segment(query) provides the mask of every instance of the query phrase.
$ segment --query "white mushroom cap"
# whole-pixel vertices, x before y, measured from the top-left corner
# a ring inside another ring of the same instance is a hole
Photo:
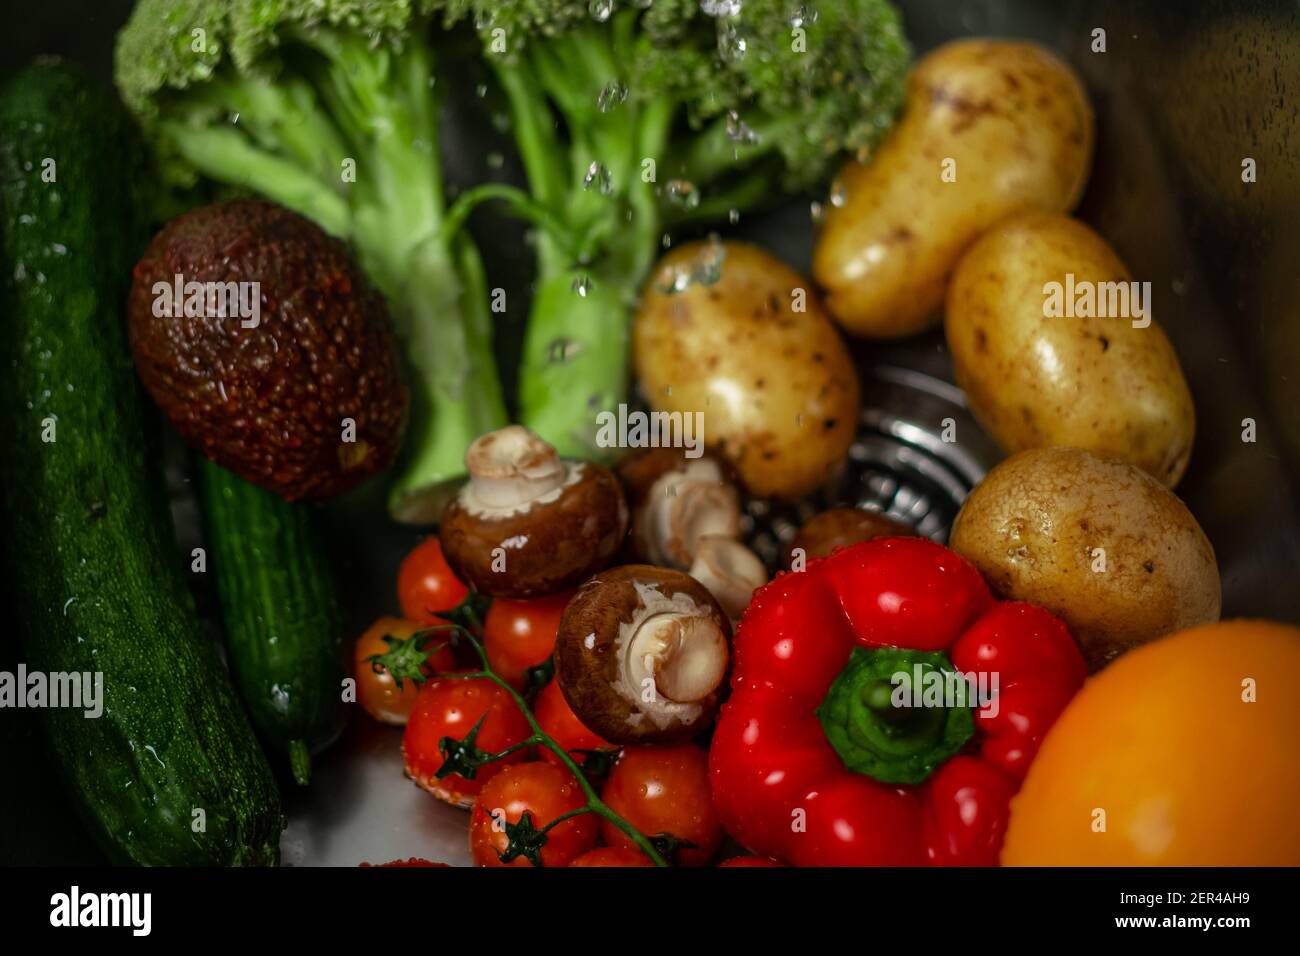
[[[753,591],[768,581],[766,568],[756,554],[734,538],[718,535],[705,535],[698,540],[695,559],[689,570],[690,575],[706,587],[733,621],[738,620],[750,602]]]
[[[465,455],[465,463],[471,479],[461,493],[462,504],[473,514],[500,516],[525,512],[533,505],[557,500],[565,487],[576,482],[582,467],[562,461],[553,447],[523,426],[511,425],[480,436],[471,444]]]
[[[647,558],[653,563],[685,570],[691,566],[699,539],[707,534],[736,538],[740,532],[740,506],[736,490],[724,480],[719,464],[710,458],[692,460],[682,468],[667,472],[655,481],[646,497],[644,508],[639,518],[641,534],[646,546]]]

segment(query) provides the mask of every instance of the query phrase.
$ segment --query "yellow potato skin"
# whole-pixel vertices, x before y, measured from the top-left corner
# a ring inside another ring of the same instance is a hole
[[[842,170],[814,247],[813,275],[825,291],[827,309],[850,334],[887,340],[915,334],[936,323],[949,276],[962,252],[985,231],[1007,215],[1026,210],[1065,211],[1075,207],[1086,183],[1094,141],[1094,116],[1082,84],[1067,65],[1041,47],[1025,42],[973,39],[947,43],[919,61],[909,76],[903,117],[868,165],[851,161]],[[956,181],[944,182],[942,164],[946,158],[956,161]]]
[[[1135,650],[1086,683],[1046,736],[1019,794],[1013,799],[1001,863],[1016,866],[1300,866],[1300,750],[1295,739],[1300,723],[1300,629],[1268,621],[1232,620],[1188,630]],[[1095,824],[1104,810],[1104,832]]]
[[[634,364],[642,393],[655,411],[703,412],[705,445],[731,463],[745,489],[757,496],[797,497],[816,489],[842,461],[855,434],[860,390],[852,359],[807,279],[754,245],[724,242],[720,279],[712,284],[693,283],[680,292],[664,293],[674,276],[700,258],[718,254],[708,243],[692,242],[678,247],[660,260],[645,286],[633,327]],[[795,290],[803,290],[805,311],[795,311]]]
[[[957,382],[966,391],[973,414],[1006,452],[1056,445],[1083,448],[1101,457],[1127,460],[1173,488],[1182,477],[1190,457],[1195,429],[1195,413],[1191,394],[1171,343],[1156,323],[1135,329],[1132,318],[1045,317],[1045,284],[1064,283],[1070,273],[1076,282],[1128,282],[1132,277],[1113,250],[1090,227],[1063,215],[1033,213],[1007,219],[981,238],[960,261],[949,288],[944,324]]]
[[[1037,604],[1062,617],[1076,638],[1091,669],[1096,671],[1125,650],[1185,628],[1218,620],[1221,603],[1221,587],[1213,548],[1193,516],[1177,497],[1148,474],[1124,462],[1101,459],[1081,449],[1049,448],[1023,451],[995,467],[967,498],[954,523],[949,546],[975,564],[998,596]],[[1100,570],[1096,548],[1104,551],[1104,570]]]

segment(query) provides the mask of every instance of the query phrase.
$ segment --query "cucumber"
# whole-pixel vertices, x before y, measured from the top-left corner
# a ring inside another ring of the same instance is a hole
[[[155,865],[276,864],[283,820],[276,783],[216,651],[198,619],[178,558],[143,396],[134,374],[122,313],[134,255],[144,247],[133,175],[144,163],[134,132],[114,98],[68,67],[42,61],[0,86],[0,411],[0,543],[12,597],[7,613],[21,636],[27,672],[102,674],[102,714],[88,718],[84,709],[50,708],[43,711],[49,746],[70,795],[93,835],[114,861]]]
[[[288,755],[294,779],[302,786],[310,781],[310,754],[334,741],[344,725],[342,682],[345,676],[342,620],[332,577],[311,504],[289,502],[242,479],[204,457],[198,456],[210,573],[215,572],[226,633],[228,663],[258,734],[271,749]]]

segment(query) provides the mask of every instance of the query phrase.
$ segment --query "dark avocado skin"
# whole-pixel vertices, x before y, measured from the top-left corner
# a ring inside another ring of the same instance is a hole
[[[238,199],[193,210],[171,221],[153,240],[136,266],[129,302],[130,338],[137,371],[153,398],[188,443],[239,476],[288,500],[333,498],[391,464],[399,445],[408,402],[381,295],[369,285],[344,243],[327,235],[310,221],[282,207],[255,199]],[[245,329],[239,316],[154,316],[155,282],[172,284],[179,273],[185,282],[260,282],[260,325]],[[345,419],[355,422],[355,442],[344,441]]]

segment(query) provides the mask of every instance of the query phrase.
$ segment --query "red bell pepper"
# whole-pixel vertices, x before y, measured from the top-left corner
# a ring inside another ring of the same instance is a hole
[[[709,753],[714,803],[727,830],[754,853],[802,865],[996,865],[1011,803],[1042,738],[1086,677],[1084,660],[1063,622],[1038,606],[994,600],[978,571],[954,552],[922,538],[892,538],[862,543],[809,563],[805,571],[782,574],[755,595],[736,632],[731,698],[722,710]]]

